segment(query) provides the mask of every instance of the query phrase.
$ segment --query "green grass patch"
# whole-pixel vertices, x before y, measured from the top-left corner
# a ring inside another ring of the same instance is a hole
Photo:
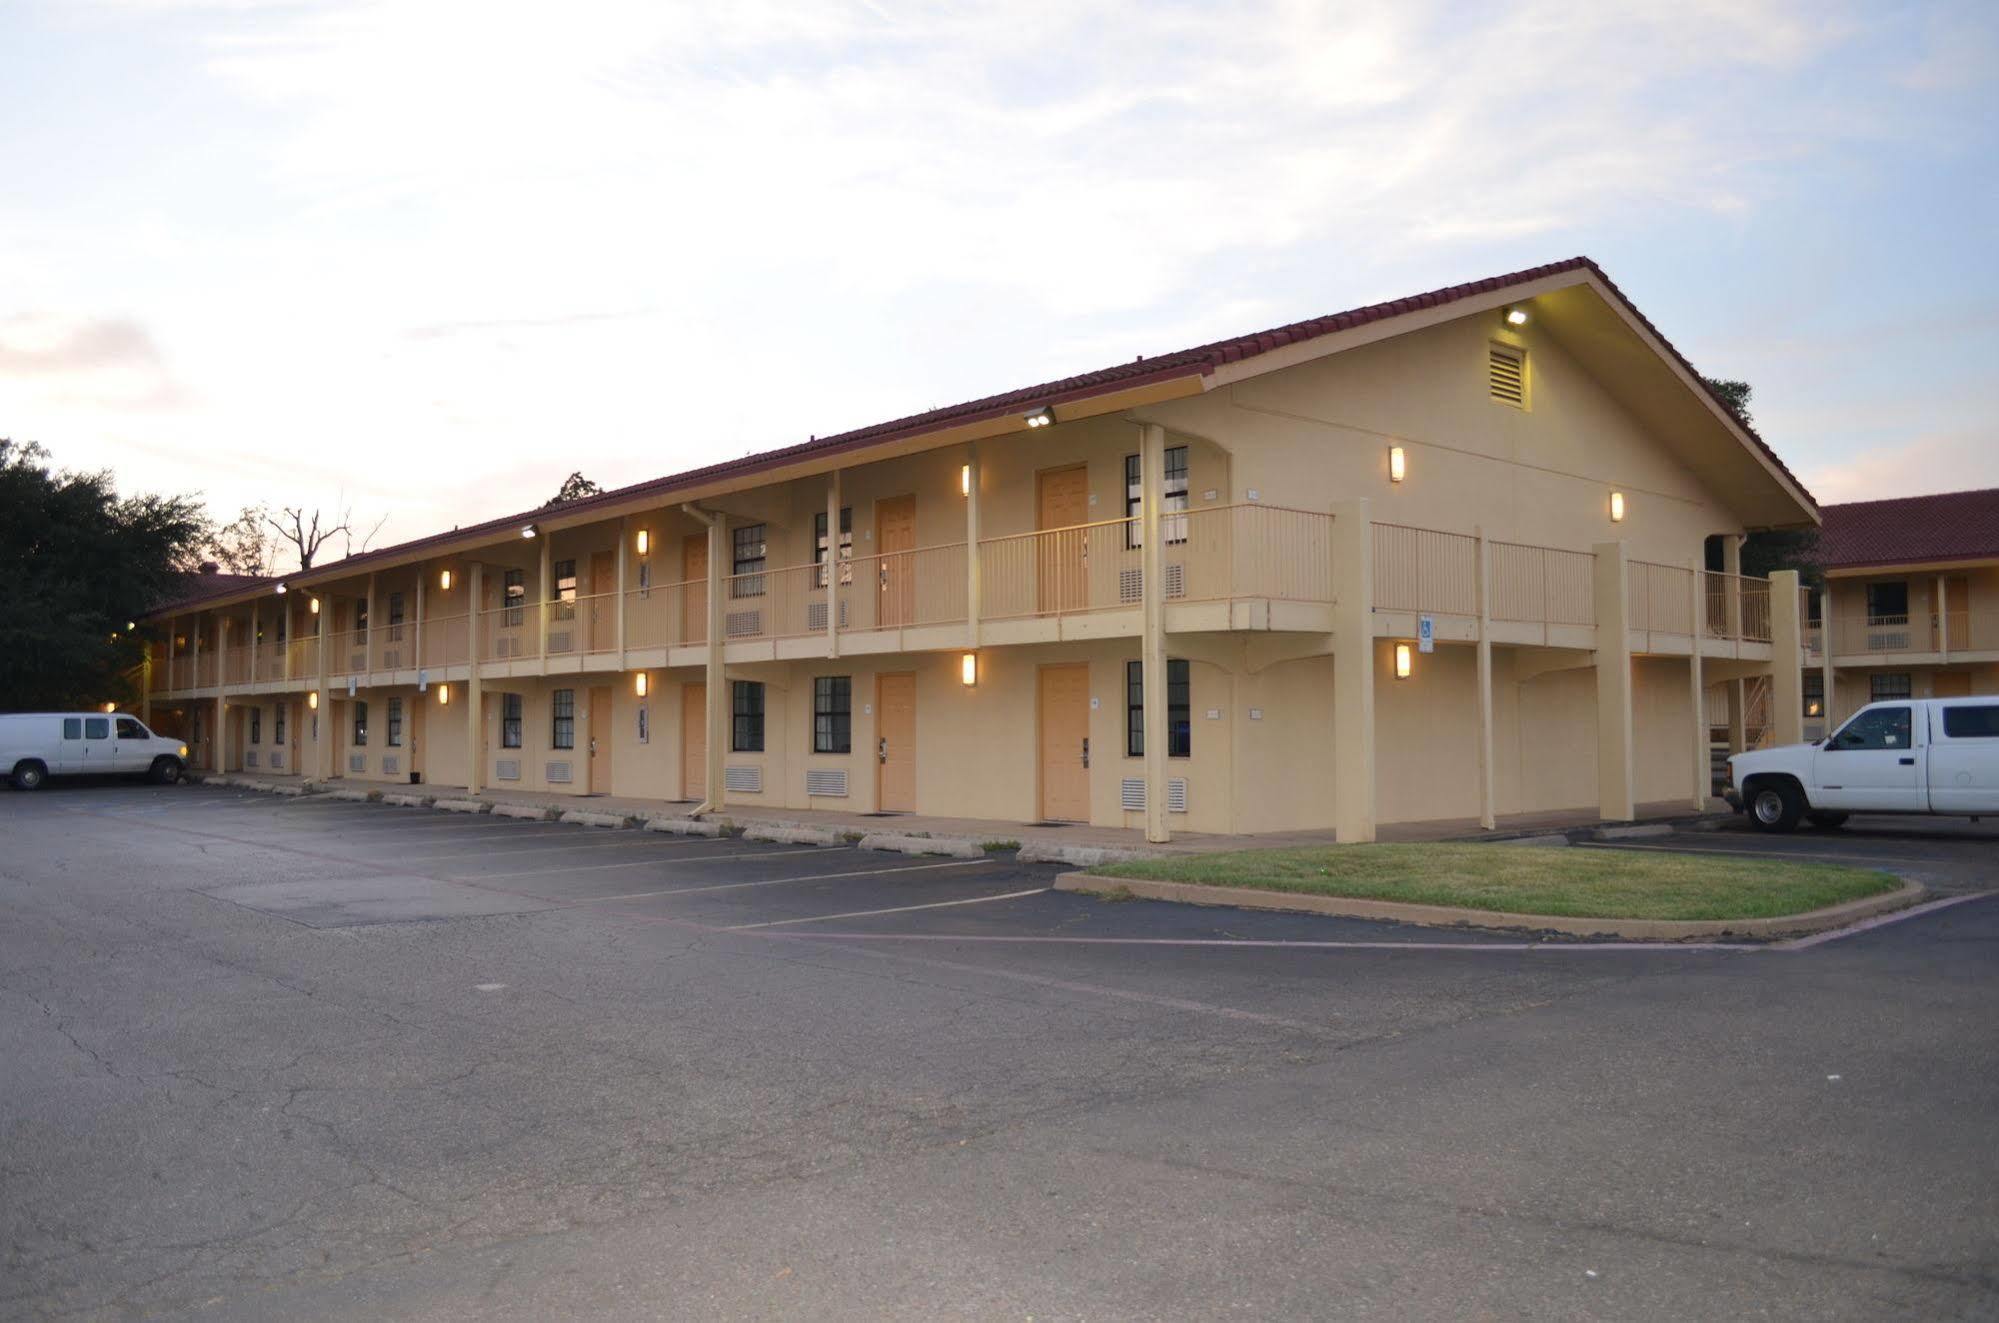
[[[1253,850],[1106,864],[1089,870],[1097,875],[1566,917],[1688,920],[1766,918],[1796,914],[1889,891],[1901,881],[1883,872],[1837,865],[1702,854],[1472,843],[1468,844],[1372,844]]]

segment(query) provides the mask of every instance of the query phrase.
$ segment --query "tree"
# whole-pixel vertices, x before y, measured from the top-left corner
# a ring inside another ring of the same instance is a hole
[[[1816,527],[1764,530],[1750,533],[1741,547],[1741,573],[1766,578],[1773,570],[1796,569],[1807,586],[1817,586],[1823,581],[1817,560],[1818,534]],[[1753,425],[1749,404],[1754,388],[1746,381],[1708,377],[1702,379],[1746,428]],[[1710,569],[1720,569],[1718,545],[1710,556]]]
[[[265,507],[246,508],[244,514],[247,518],[253,508],[257,510],[263,522],[292,547],[300,571],[311,569],[322,548],[336,536],[343,536],[344,555],[355,554],[351,507],[343,508],[337,518],[314,507],[309,513],[303,506],[284,508],[275,516]],[[361,539],[360,550],[366,552],[369,543],[390,518],[385,513]]]
[[[187,591],[213,531],[198,500],[188,496],[118,496],[110,472],[52,472],[45,448],[0,438],[0,557],[13,571],[0,577],[0,706],[22,711],[73,708],[133,699],[142,645],[127,623]]]
[[[1753,390],[1749,383],[1739,380],[1712,378],[1702,378],[1707,385],[1746,427],[1753,427],[1753,418],[1748,406]]]
[[[206,555],[228,573],[268,576],[274,572],[279,548],[268,507],[260,504],[243,507],[235,521],[216,527],[207,540]]]
[[[547,504],[551,506],[601,494],[603,490],[599,484],[587,478],[579,471],[575,471],[565,479],[557,493]]]

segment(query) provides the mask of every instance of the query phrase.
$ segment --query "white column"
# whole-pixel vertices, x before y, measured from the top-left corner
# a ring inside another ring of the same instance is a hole
[[[1371,841],[1375,835],[1375,728],[1374,695],[1375,663],[1372,612],[1372,524],[1369,501],[1364,498],[1334,503],[1331,546],[1334,593],[1334,822],[1337,840],[1344,844]]]
[[[1164,563],[1160,507],[1163,491],[1165,428],[1158,424],[1143,424],[1140,430],[1141,480],[1140,531],[1142,542],[1142,635],[1141,658],[1142,710],[1146,791],[1145,829],[1148,842],[1163,843],[1170,840],[1166,799],[1167,763],[1167,665],[1164,620]]]
[[[1703,562],[1698,560],[1692,577],[1691,606],[1695,628],[1690,650],[1690,670],[1693,740],[1693,780],[1691,788],[1691,804],[1696,812],[1704,810],[1712,789],[1712,771],[1705,703],[1702,640],[1704,636],[1705,609],[1703,587]]]
[[[838,588],[841,569],[840,558],[839,514],[842,500],[842,473],[836,468],[830,475],[827,491],[826,515],[827,535],[825,599],[827,647],[827,657],[839,657],[838,624]]]
[[[1477,541],[1478,634],[1476,659],[1478,716],[1478,757],[1480,824],[1483,829],[1492,830],[1496,827],[1493,736],[1493,691],[1491,629],[1491,572],[1490,545],[1479,528],[1474,530]]]
[[[1606,820],[1629,820],[1635,816],[1632,723],[1632,681],[1629,627],[1628,565],[1625,544],[1618,541],[1594,545],[1594,591],[1597,638],[1595,676],[1597,693],[1598,757],[1600,816]]]
[[[709,810],[721,809],[725,802],[723,780],[729,706],[724,665],[724,640],[723,563],[727,552],[726,517],[718,513],[708,516],[707,648],[705,676],[707,735],[705,754],[706,799]]]
[[[980,553],[980,503],[982,472],[976,442],[968,446],[966,485],[967,645],[975,651],[980,645],[980,620],[982,608],[982,591]]]
[[[468,675],[464,696],[466,726],[464,740],[466,761],[465,770],[468,793],[476,794],[481,788],[483,769],[483,693],[478,636],[478,611],[482,602],[482,564],[476,559],[470,562],[467,587],[468,643]]]

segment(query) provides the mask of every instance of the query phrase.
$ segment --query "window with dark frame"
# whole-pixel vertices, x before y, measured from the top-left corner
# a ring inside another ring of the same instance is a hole
[[[252,706],[248,710],[248,742],[254,745],[261,744],[261,708]]]
[[[732,576],[730,596],[736,598],[763,596],[766,590],[766,582],[763,576],[767,556],[766,525],[760,523],[732,529]]]
[[[1824,715],[1824,679],[1823,672],[1806,671],[1803,676],[1803,715],[1807,717],[1819,717]]]
[[[354,628],[357,632],[367,630],[369,622],[369,605],[367,597],[362,597],[355,600],[354,615]]]
[[[1188,446],[1178,446],[1165,449],[1161,511],[1162,529],[1167,545],[1186,543],[1188,537],[1186,512],[1189,507],[1189,483]],[[1126,498],[1126,547],[1134,550],[1143,546],[1142,527],[1138,521],[1142,504],[1142,455],[1134,454],[1125,458]]]
[[[554,562],[551,568],[555,589],[555,600],[558,604],[554,616],[556,620],[570,620],[574,618],[577,595],[576,563],[572,558]]]
[[[574,689],[556,689],[551,694],[551,747],[560,750],[569,750],[575,747]]]
[[[1884,581],[1866,584],[1866,607],[1869,620],[1905,620],[1908,614],[1908,584],[1904,581]]]
[[[507,749],[518,749],[522,747],[523,718],[523,696],[516,693],[502,694],[501,737],[501,747]]]
[[[388,611],[389,637],[391,641],[400,641],[404,635],[402,629],[405,618],[403,593],[391,592],[388,598]]]
[[[851,676],[820,676],[814,680],[814,721],[813,752],[844,754],[851,752]]]
[[[853,551],[851,506],[839,511],[840,532],[838,558],[841,563],[839,583],[843,585],[851,584],[853,571],[851,563]],[[823,510],[815,514],[815,540],[814,565],[820,567],[815,571],[814,582],[817,587],[823,588],[828,585],[824,567],[828,552],[827,516]]]
[[[1870,701],[1905,699],[1912,697],[1912,677],[1906,673],[1894,674],[1876,674],[1870,677]]]
[[[1169,758],[1185,758],[1191,756],[1191,692],[1189,663],[1185,660],[1167,659],[1167,749]],[[1142,662],[1135,660],[1127,662],[1127,752],[1130,757],[1144,757],[1143,669]]]
[[[356,700],[354,706],[352,729],[352,744],[357,747],[365,747],[367,743],[367,702]]]
[[[732,727],[731,750],[735,752],[763,752],[765,748],[765,686],[760,682],[734,681],[732,687]]]
[[[504,611],[503,622],[505,627],[518,627],[524,623],[524,606],[526,595],[523,569],[514,568],[504,570],[502,578],[502,591]]]
[[[400,747],[402,743],[403,725],[403,700],[399,697],[391,697],[387,701],[386,743],[388,747]]]
[[[274,732],[273,743],[283,747],[287,742],[288,703],[280,702],[274,708]]]

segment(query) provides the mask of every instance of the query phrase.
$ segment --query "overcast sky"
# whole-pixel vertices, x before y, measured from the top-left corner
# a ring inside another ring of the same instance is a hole
[[[1188,344],[1573,255],[1592,255],[1701,370],[1752,381],[1758,426],[1824,502],[1999,484],[1998,5],[1671,0],[1661,3],[1019,4],[438,0],[322,4],[307,0],[7,0],[0,16],[0,435],[42,441],[68,466],[112,466],[125,489],[199,490],[220,513],[257,499],[391,514],[380,545],[539,503],[575,467],[609,487]]]

